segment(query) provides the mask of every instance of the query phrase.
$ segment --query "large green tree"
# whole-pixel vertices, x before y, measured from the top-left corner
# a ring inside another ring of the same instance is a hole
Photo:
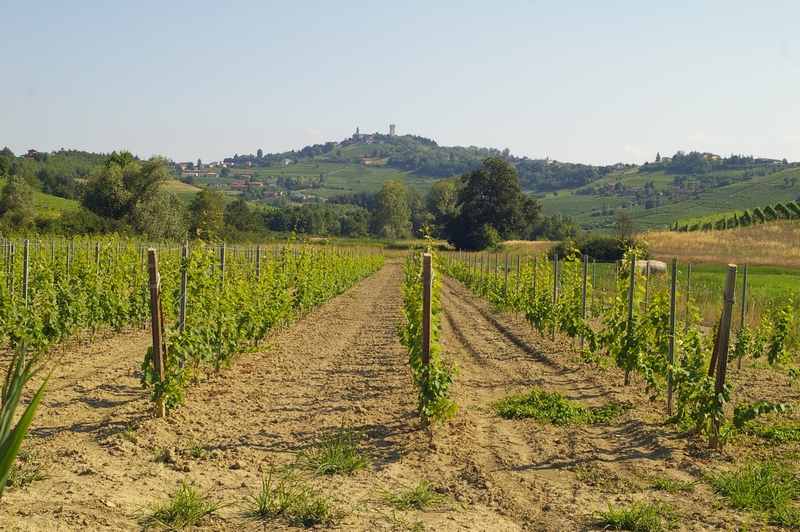
[[[377,205],[373,213],[372,226],[372,233],[380,237],[389,238],[408,238],[411,234],[411,210],[408,204],[408,189],[406,185],[399,181],[388,180],[383,183],[380,190],[375,195]]]
[[[0,215],[14,228],[20,228],[27,223],[31,223],[35,213],[34,205],[35,191],[27,182],[25,178],[22,174],[16,174],[9,177],[0,195]]]
[[[126,151],[112,153],[106,160],[104,165],[91,172],[87,178],[83,193],[83,205],[90,211],[102,217],[124,221],[137,232],[158,240],[184,238],[186,233],[186,212],[181,202],[163,188],[163,184],[171,178],[168,169],[168,163],[164,158],[154,157],[142,164]]]
[[[452,178],[450,179],[440,179],[429,189],[425,199],[428,212],[431,213],[434,232],[444,228],[449,220],[458,214],[458,191],[461,186],[461,182],[459,178]]]
[[[491,157],[484,160],[482,167],[462,175],[463,188],[459,190],[457,206],[459,213],[450,219],[447,228],[449,242],[459,249],[480,250],[497,245],[501,240],[524,235],[539,218],[541,208],[532,197],[525,194],[521,189],[515,168],[509,163],[497,157]]]

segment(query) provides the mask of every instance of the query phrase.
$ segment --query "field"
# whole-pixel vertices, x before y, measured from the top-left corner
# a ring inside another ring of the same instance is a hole
[[[609,511],[645,507],[683,531],[761,530],[766,508],[738,509],[714,488],[713,479],[760,459],[784,456],[791,466],[800,446],[742,433],[729,441],[722,453],[706,451],[704,438],[691,437],[666,421],[664,397],[649,403],[642,379],[623,387],[621,370],[580,361],[572,341],[540,336],[517,313],[500,312],[452,279],[442,279],[442,346],[460,370],[450,397],[461,406],[455,418],[430,432],[420,426],[405,349],[398,343],[400,259],[388,259],[384,269],[267,338],[267,346],[238,356],[221,374],[209,369],[199,383],[187,388],[187,401],[165,419],[151,418],[150,392],[139,387],[141,359],[152,339],[149,330],[128,329],[90,343],[83,337],[58,346],[51,357],[58,366],[23,447],[20,472],[0,503],[0,528],[11,530],[141,530],[158,505],[168,505],[184,482],[221,506],[199,521],[202,530],[286,530],[304,527],[287,513],[266,521],[247,517],[247,500],[262,491],[264,478],[282,479],[313,494],[322,525],[341,530],[469,530],[602,531],[609,523]],[[586,425],[562,425],[499,417],[491,405],[516,393],[527,393],[535,386],[590,407],[627,406],[615,421]],[[796,402],[798,389],[785,371],[748,359],[741,370],[728,370],[737,401]],[[335,436],[340,429],[354,437],[357,449],[366,455],[366,467],[349,474],[315,474],[303,466],[327,434]],[[780,422],[799,424],[797,413],[781,414]],[[765,530],[784,530],[771,524]]]
[[[800,169],[789,169],[766,176],[762,176],[701,192],[678,202],[647,209],[642,205],[633,205],[623,208],[623,204],[630,203],[633,198],[620,196],[584,196],[575,194],[569,189],[558,191],[556,195],[549,193],[539,200],[545,215],[561,214],[572,217],[584,228],[594,228],[601,232],[606,232],[619,212],[626,212],[633,216],[642,229],[665,227],[677,221],[708,216],[729,211],[755,208],[793,200],[800,196],[800,185],[785,184],[785,180],[800,177]],[[613,174],[603,181],[620,183],[629,187],[642,186],[649,181],[653,181],[658,189],[672,188],[674,176],[661,171],[649,173],[633,173],[629,171],[623,174]],[[602,216],[603,207],[616,210],[614,215]]]

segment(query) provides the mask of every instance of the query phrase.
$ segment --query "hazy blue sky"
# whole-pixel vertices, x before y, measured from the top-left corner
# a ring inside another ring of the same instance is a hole
[[[218,160],[236,153],[278,152],[347,137],[356,130],[387,133],[390,122],[397,125],[397,134],[416,134],[436,140],[440,145],[509,148],[513,154],[593,164],[640,163],[684,149],[800,161],[800,1],[768,1],[422,1],[149,1],[71,1],[1,0],[0,5],[0,142],[14,151],[76,149],[98,152],[127,149],[143,158],[159,154],[175,160]]]

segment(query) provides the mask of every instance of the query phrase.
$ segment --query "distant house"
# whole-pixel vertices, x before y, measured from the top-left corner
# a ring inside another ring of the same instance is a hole
[[[241,179],[248,180],[252,179],[252,174],[246,173],[242,173],[244,174],[238,174],[236,177]]]
[[[615,164],[611,166],[613,166],[617,168],[625,168],[625,164],[621,162],[619,162]]]
[[[250,184],[250,186],[257,187],[262,187],[264,186],[262,182],[255,181],[251,181]]]
[[[363,157],[360,159],[360,163],[365,165],[369,165],[372,163],[372,159],[367,157]]]
[[[23,156],[26,158],[31,159],[32,159],[39,153],[38,151],[33,149],[29,149],[27,154]]]
[[[232,183],[230,184],[230,188],[231,190],[240,191],[244,191],[249,189],[248,185],[243,183]]]
[[[754,160],[754,162],[760,164],[779,164],[783,162],[781,160],[765,158],[758,158]]]
[[[298,193],[291,195],[291,200],[296,201],[305,201],[308,197],[304,194]]]
[[[644,187],[640,186],[636,186],[638,187],[633,187],[627,190],[623,191],[622,195],[625,196],[637,196],[643,193],[644,193]]]
[[[284,158],[282,161],[282,163],[284,166],[289,165],[292,163],[292,160],[288,158]]]
[[[694,190],[692,189],[676,187],[673,190],[673,194],[677,197],[687,197],[694,193]]]
[[[672,162],[672,158],[670,157],[662,157],[661,160],[662,163],[670,163]]]
[[[701,154],[704,158],[714,160],[718,160],[722,157],[721,156],[708,152],[704,152]]]
[[[264,192],[263,197],[266,198],[276,198],[286,194],[285,193],[284,191],[267,191],[269,192]]]

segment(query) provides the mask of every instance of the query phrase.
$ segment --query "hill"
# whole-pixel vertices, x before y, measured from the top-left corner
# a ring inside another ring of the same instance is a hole
[[[264,205],[323,201],[345,192],[375,192],[386,180],[398,180],[425,193],[439,179],[461,175],[480,166],[487,156],[501,157],[515,166],[523,188],[538,199],[544,216],[569,217],[582,228],[602,233],[608,232],[619,213],[629,213],[643,229],[665,227],[678,221],[794,200],[800,196],[800,166],[786,162],[743,156],[720,157],[709,153],[682,153],[640,166],[632,165],[594,166],[515,156],[508,151],[491,148],[439,146],[434,140],[412,135],[357,134],[338,142],[328,142],[282,153],[238,155],[195,168],[192,163],[175,164],[176,176],[184,182],[171,182],[168,188],[187,204],[203,186],[222,192],[227,202],[236,197]],[[50,154],[36,153],[17,158],[6,149],[0,154],[41,182],[41,202],[53,210],[72,209],[74,205],[47,198],[54,196],[69,199],[76,197],[79,181],[104,161],[106,155],[64,149]]]

